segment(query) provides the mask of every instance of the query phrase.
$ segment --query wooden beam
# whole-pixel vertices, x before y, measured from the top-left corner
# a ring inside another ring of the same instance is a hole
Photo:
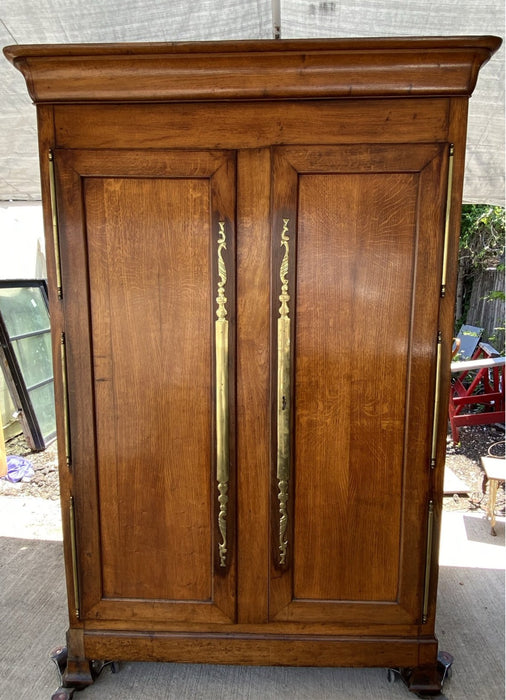
[[[497,366],[505,365],[506,361],[506,357],[495,357],[491,358],[479,359],[474,360],[451,362],[451,372],[456,373],[478,369],[491,368]]]

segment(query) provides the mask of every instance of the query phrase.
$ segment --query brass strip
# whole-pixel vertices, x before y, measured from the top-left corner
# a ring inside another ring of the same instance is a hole
[[[74,505],[74,500],[71,495],[69,506],[70,541],[71,547],[72,572],[73,576],[73,586],[75,609],[76,616],[79,620],[80,614],[80,600],[78,576],[77,551],[76,534],[76,529]]]
[[[441,361],[442,339],[441,331],[438,331],[437,342],[436,368],[434,400],[433,417],[432,435],[431,454],[431,468],[435,468],[436,464],[438,435],[438,428],[440,407],[441,379]]]
[[[434,504],[432,500],[429,502],[427,526],[427,539],[426,552],[425,575],[422,616],[422,624],[427,623],[428,617],[429,594],[430,590],[430,579],[432,555],[434,519]]]
[[[452,191],[453,172],[454,150],[454,145],[450,144],[448,167],[447,196],[445,223],[444,240],[442,270],[441,287],[440,297],[445,297],[446,293],[447,270],[448,258],[449,237]]]
[[[57,214],[56,191],[53,153],[49,150],[49,175],[50,197],[52,224],[54,250],[57,290],[57,294],[60,299],[63,297],[61,268],[60,249],[58,223]]]
[[[216,301],[217,305],[215,329],[216,385],[216,473],[219,495],[218,500],[219,504],[218,525],[222,540],[218,545],[219,551],[220,567],[226,567],[227,545],[227,516],[229,469],[229,411],[228,400],[229,390],[228,367],[228,325],[226,305],[225,286],[227,279],[226,267],[223,259],[222,252],[226,247],[225,223],[220,221],[217,253],[219,278]]]
[[[64,445],[66,464],[69,469],[71,466],[70,429],[69,415],[68,394],[67,369],[65,334],[62,332],[60,342],[60,354],[61,364],[62,384],[63,406],[64,436]]]
[[[279,513],[279,565],[285,565],[287,558],[288,540],[287,536],[288,520],[287,504],[288,500],[290,471],[290,328],[288,283],[289,257],[289,240],[288,231],[289,219],[283,219],[283,228],[281,234],[281,247],[286,248],[280,268],[281,292],[279,299],[281,303],[277,328],[277,358],[278,362],[277,385],[277,470]]]

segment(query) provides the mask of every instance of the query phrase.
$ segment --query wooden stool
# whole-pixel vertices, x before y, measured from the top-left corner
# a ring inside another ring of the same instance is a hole
[[[505,482],[506,476],[506,459],[498,457],[486,456],[480,458],[485,473],[483,478],[482,489],[484,494],[486,491],[486,486],[488,481],[490,482],[488,506],[487,507],[487,517],[490,518],[491,526],[491,535],[496,536],[495,525],[496,520],[495,515],[495,505],[498,487],[501,482]]]

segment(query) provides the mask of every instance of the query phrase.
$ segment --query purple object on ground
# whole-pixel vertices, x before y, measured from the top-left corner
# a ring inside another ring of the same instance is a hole
[[[34,470],[30,461],[22,457],[13,455],[7,455],[7,475],[3,478],[7,478],[10,482],[18,482],[25,479],[27,481],[32,479],[34,475]]]

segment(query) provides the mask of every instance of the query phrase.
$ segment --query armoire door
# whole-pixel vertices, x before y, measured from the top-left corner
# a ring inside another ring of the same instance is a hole
[[[235,261],[235,153],[222,151],[54,151],[65,323],[64,343],[67,380],[68,460],[72,473],[75,510],[78,585],[74,592],[81,619],[129,620],[129,626],[155,620],[159,622],[230,622],[235,620],[235,575],[234,382],[228,379],[234,375]]]
[[[270,618],[279,621],[417,624],[422,617],[438,332],[438,314],[443,253],[448,144],[405,144],[321,147],[281,147],[274,150],[273,219],[273,366],[274,424],[272,486],[272,565],[270,585]]]

